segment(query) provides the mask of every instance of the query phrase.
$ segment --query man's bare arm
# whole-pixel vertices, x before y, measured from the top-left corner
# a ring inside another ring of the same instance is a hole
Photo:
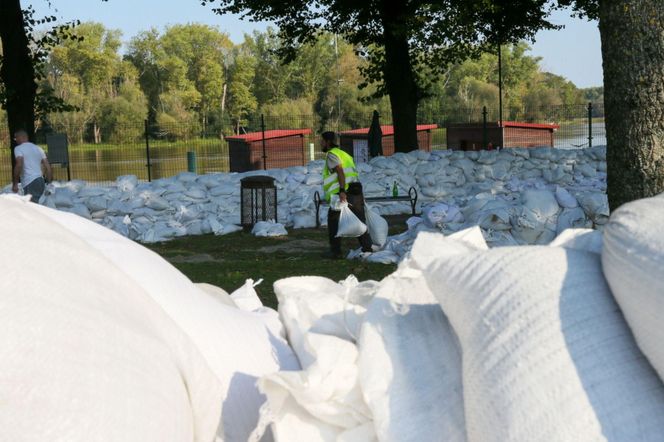
[[[53,177],[52,169],[49,162],[47,158],[43,158],[45,159],[42,159],[42,165],[46,173],[46,182],[49,183],[52,181]]]
[[[24,158],[22,157],[16,157],[16,161],[13,176],[12,187],[12,191],[15,193],[19,192],[18,191],[18,185],[23,167]]]

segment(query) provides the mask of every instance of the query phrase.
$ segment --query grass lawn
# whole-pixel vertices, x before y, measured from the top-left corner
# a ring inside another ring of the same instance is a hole
[[[206,235],[179,238],[168,242],[146,245],[162,256],[195,282],[205,282],[221,287],[230,293],[242,285],[247,278],[265,280],[255,288],[264,304],[270,307],[276,307],[277,302],[273,290],[273,283],[279,279],[292,276],[311,275],[323,276],[337,281],[345,279],[350,274],[355,275],[360,281],[370,279],[379,280],[393,272],[397,266],[364,262],[357,260],[333,260],[320,257],[328,248],[327,229],[289,229],[289,236],[273,238],[257,238],[250,234],[241,232],[222,236]],[[342,248],[347,249],[359,247],[356,239],[344,239]],[[406,223],[397,222],[389,234],[404,230]]]

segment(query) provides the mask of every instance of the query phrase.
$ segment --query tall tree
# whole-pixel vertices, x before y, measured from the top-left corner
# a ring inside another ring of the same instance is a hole
[[[234,63],[230,71],[230,80],[228,89],[229,101],[228,110],[235,127],[235,133],[239,133],[240,126],[246,124],[246,118],[248,114],[255,111],[257,107],[257,100],[251,91],[251,87],[255,74],[255,59],[245,54],[239,53],[234,57]]]
[[[533,35],[538,28],[551,26],[544,19],[548,11],[545,0],[458,0],[452,1],[400,0],[374,0],[370,1],[324,0],[313,2],[306,0],[204,0],[203,3],[218,4],[217,13],[242,13],[254,19],[275,21],[284,39],[292,44],[281,53],[288,59],[293,59],[296,50],[301,44],[314,42],[321,31],[342,34],[354,47],[365,48],[371,63],[364,71],[370,83],[378,83],[377,94],[389,94],[395,128],[395,143],[397,150],[406,151],[417,148],[416,119],[418,102],[425,93],[427,79],[417,75],[421,65],[427,64],[432,67],[426,71],[432,75],[449,62],[465,57],[473,50],[478,51],[477,43],[484,41],[493,42],[493,35],[499,31],[500,41],[505,43]],[[521,3],[536,3],[540,8],[520,8]],[[494,26],[487,27],[486,22]]]
[[[0,5],[0,36],[3,54],[0,60],[0,76],[4,85],[4,99],[7,112],[8,127],[11,135],[17,130],[22,128],[27,131],[30,138],[34,138],[34,106],[37,89],[33,61],[29,47],[29,40],[24,21],[24,17],[19,0],[1,0]],[[14,152],[15,142],[11,136],[11,152],[12,170],[15,163]]]
[[[655,195],[664,191],[664,9],[660,0],[560,0],[561,4],[568,5],[592,18],[598,19],[602,48],[606,134],[607,138],[607,172],[609,205],[612,210],[629,201]]]
[[[604,0],[600,2],[599,17],[604,75],[607,145],[607,172],[609,203],[612,209],[628,201],[654,195],[664,191],[664,6],[660,0]]]

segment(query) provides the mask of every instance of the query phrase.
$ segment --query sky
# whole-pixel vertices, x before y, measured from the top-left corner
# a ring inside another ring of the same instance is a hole
[[[49,8],[47,0],[33,0],[29,2],[23,0],[22,6],[33,5],[38,15],[55,15],[59,23],[74,20],[102,22],[107,28],[122,30],[125,42],[140,32],[154,27],[162,31],[166,25],[193,23],[202,23],[214,26],[227,33],[233,42],[238,43],[242,41],[245,33],[250,33],[254,30],[264,31],[269,24],[242,20],[237,16],[228,15],[220,16],[212,13],[211,6],[202,6],[200,1],[194,0],[110,0],[106,3],[99,0],[51,0],[53,7]],[[542,58],[541,65],[544,70],[563,76],[571,81],[578,87],[582,88],[602,85],[602,70],[600,38],[597,23],[581,19],[570,17],[569,12],[559,11],[550,18],[553,23],[564,25],[565,29],[558,31],[541,31],[536,36],[536,41],[532,45],[531,54]]]

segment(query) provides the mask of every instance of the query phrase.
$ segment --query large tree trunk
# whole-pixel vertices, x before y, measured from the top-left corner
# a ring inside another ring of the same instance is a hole
[[[402,2],[386,0],[382,2],[380,14],[383,25],[383,39],[385,54],[385,60],[383,74],[386,89],[389,95],[393,119],[395,151],[400,152],[407,152],[418,149],[418,145],[416,124],[418,100],[418,91],[411,63],[407,35],[407,30],[403,29],[400,10]]]
[[[29,49],[29,44],[24,25],[23,15],[19,0],[0,0],[0,37],[3,49],[3,58],[0,70],[0,76],[5,86],[6,96],[7,101],[6,106],[10,136],[18,129],[25,129],[28,133],[30,139],[34,139],[34,104],[36,92],[35,74]],[[11,136],[11,154],[12,170],[15,164],[14,153],[15,142]]]
[[[664,8],[661,0],[602,0],[600,4],[600,24],[604,77],[607,147],[608,189],[609,205],[612,210],[629,201],[654,195],[664,191]]]

